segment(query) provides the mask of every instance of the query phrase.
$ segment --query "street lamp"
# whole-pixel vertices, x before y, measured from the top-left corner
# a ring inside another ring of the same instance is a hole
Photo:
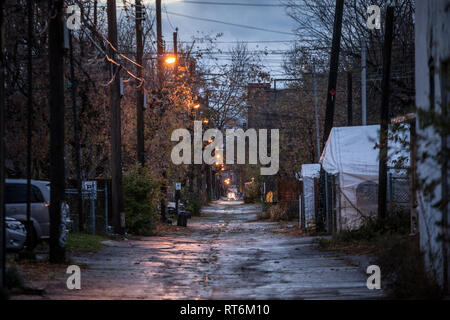
[[[197,104],[192,107],[197,110],[200,108],[200,104]]]
[[[176,57],[172,56],[170,56],[165,59],[165,63],[171,65],[169,64],[174,64],[176,61]]]

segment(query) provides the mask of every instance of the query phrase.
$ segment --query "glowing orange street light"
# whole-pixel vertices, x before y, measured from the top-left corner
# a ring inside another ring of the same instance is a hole
[[[170,56],[166,58],[165,61],[166,64],[172,64],[176,62],[176,57],[172,56]]]
[[[209,120],[208,119],[204,119],[203,122],[204,124],[208,124],[209,122]]]
[[[195,109],[199,109],[200,108],[200,104],[197,104],[192,107]]]

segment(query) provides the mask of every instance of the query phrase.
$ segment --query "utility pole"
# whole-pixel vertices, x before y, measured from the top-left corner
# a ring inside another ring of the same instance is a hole
[[[158,89],[157,91],[159,96],[161,95],[161,91],[163,83],[163,52],[162,29],[161,6],[161,0],[156,0],[156,14],[157,36],[157,69]],[[162,173],[163,181],[160,188],[161,192],[160,206],[161,210],[161,221],[166,223],[166,206],[165,197],[167,193],[167,188],[166,183],[167,173],[165,167]]]
[[[160,88],[162,83],[163,63],[163,50],[162,29],[161,7],[161,0],[156,0],[156,13],[157,35],[157,75],[159,83]]]
[[[362,110],[362,125],[365,126],[366,124],[366,72],[366,42],[364,38],[363,37],[361,48],[362,52],[361,57],[362,57],[362,61],[361,65],[362,67],[361,76],[361,96],[362,102],[361,100]]]
[[[50,114],[50,184],[51,188],[50,193],[50,238],[49,245],[50,249],[49,260],[53,263],[63,263],[65,260],[65,249],[64,244],[60,242],[62,216],[61,211],[62,204],[65,198],[65,172],[64,145],[65,126],[64,122],[65,118],[64,93],[64,67],[63,63],[64,51],[63,0],[49,0],[49,80],[50,94],[49,98]]]
[[[381,87],[382,91],[380,116],[380,146],[379,167],[378,214],[378,218],[382,219],[386,218],[387,212],[387,172],[388,150],[388,135],[389,113],[390,77],[393,33],[394,8],[393,6],[388,6],[386,15],[385,36],[383,50],[383,75]]]
[[[33,123],[32,119],[33,115],[33,78],[32,71],[33,67],[32,60],[33,27],[33,0],[28,0],[27,3],[28,24],[27,53],[27,104],[27,135],[26,168],[27,179],[26,198],[27,201],[26,206],[26,219],[27,241],[27,253],[31,254],[34,245],[32,242],[32,232],[33,228],[31,222],[31,173],[32,151],[32,127]]]
[[[122,170],[121,147],[121,124],[120,95],[120,71],[119,66],[111,63],[111,75],[114,79],[110,85],[110,99],[111,121],[111,165],[112,187],[112,216],[115,232],[118,234],[124,234],[125,220],[122,186]],[[107,7],[108,29],[108,39],[114,48],[118,49],[117,21],[116,14],[116,0],[107,0]],[[115,50],[110,46],[108,46],[108,54],[113,59],[117,58]]]
[[[4,38],[5,34],[4,29],[4,1],[0,0],[0,288],[5,288],[5,266],[6,250],[5,227],[5,178],[4,169],[5,159],[4,136],[4,125],[5,121],[4,117],[5,103],[5,94],[4,90],[5,74],[6,66],[5,68],[4,49],[5,40]]]
[[[141,167],[145,167],[144,140],[144,117],[143,113],[144,107],[144,87],[143,82],[140,87],[136,92],[137,123],[137,160]],[[143,6],[141,0],[135,0],[136,16],[135,22],[136,28],[136,61],[138,65],[137,68],[137,76],[141,79],[143,79],[143,30],[142,26],[143,14]]]
[[[343,9],[344,4],[344,0],[336,0],[336,4],[334,24],[332,44],[332,48],[330,62],[330,69],[328,85],[326,112],[324,131],[323,143],[326,142],[333,126],[334,111],[335,105],[336,91],[336,87],[338,72],[339,55],[342,25]]]
[[[177,27],[175,32],[173,32],[173,47],[175,60],[174,65],[174,71],[175,77],[176,77],[178,69],[178,48],[177,44],[178,34],[178,29]]]
[[[97,28],[97,15],[98,1],[96,0],[94,0],[94,6],[93,10],[94,20],[94,27]]]
[[[351,71],[348,71],[347,74],[347,124],[348,126],[352,126],[353,124],[353,119],[352,100],[352,91],[353,87],[352,82],[352,75]]]
[[[81,164],[81,148],[79,134],[79,127],[77,107],[76,100],[77,89],[78,85],[77,81],[75,77],[74,65],[73,48],[73,37],[72,32],[73,31],[69,30],[70,64],[71,86],[71,93],[73,117],[73,125],[74,129],[73,133],[74,145],[73,155],[74,153],[76,171],[77,183],[77,206],[79,217],[79,224],[78,228],[80,232],[84,230],[84,219],[83,208],[82,187]]]
[[[316,133],[317,153],[318,160],[316,161],[319,162],[320,160],[321,153],[320,142],[320,134],[318,114],[318,106],[317,85],[316,73],[315,64],[315,60],[313,63],[313,77],[314,97],[314,105],[315,119]]]

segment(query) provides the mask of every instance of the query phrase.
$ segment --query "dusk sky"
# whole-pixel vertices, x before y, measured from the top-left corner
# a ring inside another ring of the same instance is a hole
[[[272,50],[287,50],[295,36],[291,33],[295,26],[294,21],[286,15],[285,8],[281,6],[281,0],[261,0],[255,1],[245,0],[201,0],[197,1],[179,0],[162,0],[163,35],[168,44],[171,42],[173,32],[177,26],[179,28],[179,41],[190,41],[193,36],[198,36],[200,32],[204,34],[224,33],[218,42],[228,42],[219,44],[221,49],[228,51],[235,41],[242,41],[249,42],[249,48],[261,50],[265,48]],[[281,65],[283,56],[279,54],[271,54],[264,58],[264,63],[272,77],[279,77],[282,72]],[[208,19],[272,30],[277,32],[264,31],[200,20],[194,18]],[[146,0],[145,2],[148,8],[154,8],[155,0]],[[268,5],[278,5],[276,6],[242,6],[238,3],[245,4]],[[268,41],[288,41],[286,42],[266,42]],[[177,14],[188,16],[193,18],[176,15]],[[200,4],[199,2],[210,2]],[[122,1],[118,0],[118,5]]]

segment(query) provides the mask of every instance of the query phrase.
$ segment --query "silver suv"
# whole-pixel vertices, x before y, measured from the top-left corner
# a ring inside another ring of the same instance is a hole
[[[50,197],[50,182],[46,181],[31,180],[31,220],[33,225],[32,236],[32,242],[35,243],[40,240],[47,239],[49,238],[50,230],[50,217],[49,213]],[[5,196],[6,216],[14,218],[20,222],[25,223],[27,219],[26,209],[27,197],[27,180],[23,179],[6,179],[5,184]],[[60,240],[65,242],[66,232],[65,224],[69,216],[69,208],[67,204],[62,204],[62,229],[63,233]]]

